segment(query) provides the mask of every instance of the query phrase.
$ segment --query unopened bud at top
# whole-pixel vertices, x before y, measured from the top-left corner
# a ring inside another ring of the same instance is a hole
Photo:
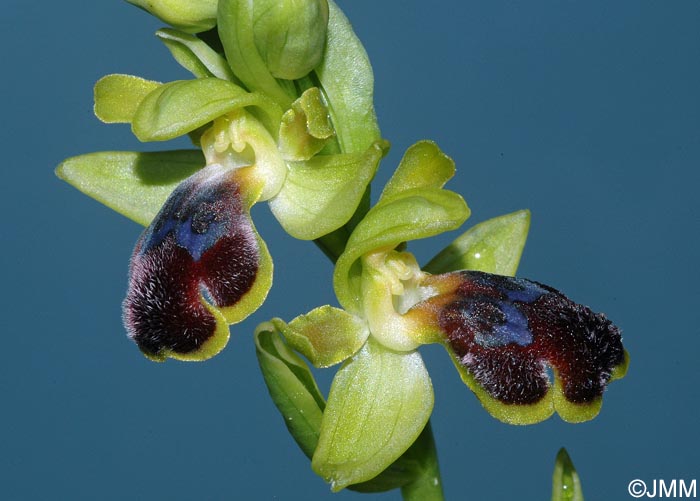
[[[255,0],[254,9],[254,33],[256,46],[272,75],[278,78],[291,80],[300,78],[306,75],[320,63],[324,53],[329,12],[327,0]]]
[[[216,25],[218,0],[126,0],[130,3],[143,9],[174,27],[190,33],[197,33],[211,29]]]

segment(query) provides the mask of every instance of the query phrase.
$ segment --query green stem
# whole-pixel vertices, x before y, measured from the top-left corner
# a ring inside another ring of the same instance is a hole
[[[327,257],[335,264],[339,256],[343,253],[349,236],[349,233],[345,226],[334,231],[313,241]]]
[[[409,450],[414,449],[413,454],[416,454],[416,459],[420,462],[421,466],[419,473],[415,479],[401,488],[402,498],[406,501],[443,501],[444,497],[435,441],[433,435],[430,421],[428,421],[422,433],[413,445]]]

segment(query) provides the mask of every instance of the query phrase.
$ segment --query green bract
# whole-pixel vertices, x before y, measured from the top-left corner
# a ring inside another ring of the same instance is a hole
[[[363,152],[374,142],[381,138],[373,105],[373,91],[374,79],[369,59],[362,44],[355,34],[349,21],[333,1],[329,0],[329,20],[326,46],[324,56],[319,66],[315,68],[313,73],[320,83],[326,100],[340,150],[347,153]]]
[[[285,418],[285,424],[305,454],[310,458],[317,445],[322,416],[325,405],[325,401],[318,388],[308,367],[280,338],[272,324],[262,324],[257,328],[255,338],[258,361],[265,377],[265,381],[271,396]]]
[[[552,501],[584,501],[581,483],[579,476],[566,450],[563,448],[559,450],[556,459],[552,482]]]

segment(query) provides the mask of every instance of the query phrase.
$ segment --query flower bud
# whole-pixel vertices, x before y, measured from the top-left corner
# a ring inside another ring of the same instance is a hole
[[[211,29],[216,25],[218,0],[126,0],[130,3],[143,9],[174,27],[189,33],[197,33]]]
[[[320,63],[324,52],[329,13],[327,0],[255,0],[253,19],[255,45],[272,75],[278,78],[291,80],[300,78],[306,75]]]

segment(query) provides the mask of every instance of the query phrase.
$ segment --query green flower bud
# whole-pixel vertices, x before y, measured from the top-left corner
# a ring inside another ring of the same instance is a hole
[[[278,78],[291,80],[300,78],[306,75],[320,63],[324,52],[329,14],[328,0],[255,0],[253,19],[255,45],[272,75]]]
[[[143,9],[174,27],[189,33],[197,33],[211,29],[216,25],[217,11],[218,0],[126,0],[130,3]]]

